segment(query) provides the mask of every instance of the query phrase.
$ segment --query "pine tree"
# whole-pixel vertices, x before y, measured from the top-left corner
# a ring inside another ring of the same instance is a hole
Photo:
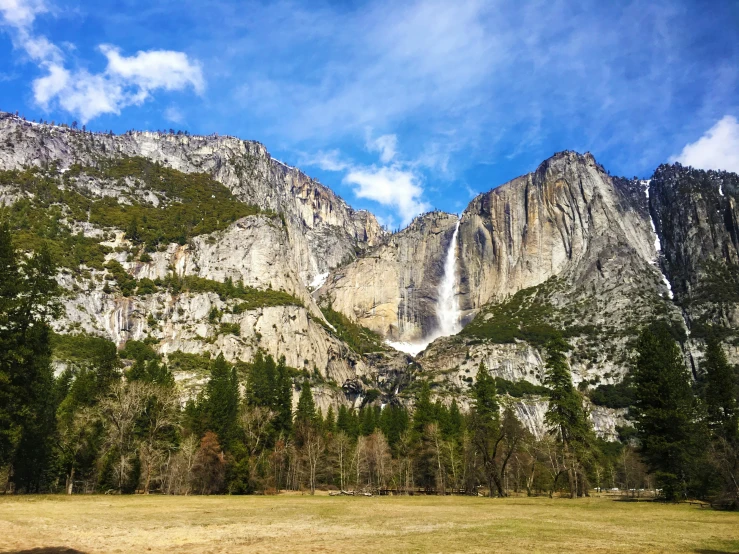
[[[500,414],[496,386],[494,380],[485,367],[483,363],[480,363],[473,389],[475,413],[478,420],[478,425],[484,425],[491,428],[499,423]]]
[[[707,341],[705,358],[700,367],[704,370],[703,397],[706,409],[706,421],[710,434],[709,462],[716,471],[722,482],[722,495],[727,507],[739,508],[739,410],[737,404],[737,396],[739,392],[739,380],[734,370],[729,364],[720,342],[714,336]]]
[[[561,447],[561,469],[559,474],[566,473],[568,477],[571,497],[588,495],[588,486],[582,463],[587,456],[592,442],[592,431],[584,409],[582,396],[573,386],[570,369],[565,353],[570,347],[563,339],[553,339],[547,345],[547,358],[544,384],[550,389],[549,406],[544,419],[549,431],[557,440]],[[552,488],[556,487],[557,479],[556,477]]]
[[[497,461],[497,448],[500,442],[500,420],[499,407],[495,382],[482,362],[478,368],[475,382],[473,386],[473,409],[470,417],[473,442],[482,459],[482,467],[488,487],[488,494],[492,498],[496,491],[499,496],[504,496],[504,492],[502,482],[499,477],[499,467]]]
[[[388,443],[391,447],[395,447],[398,443],[402,434],[408,430],[410,418],[407,409],[402,406],[392,405],[386,407],[382,410],[378,425],[387,439]]]
[[[428,381],[424,381],[416,397],[413,415],[413,430],[417,436],[421,436],[427,425],[435,421],[435,410],[430,398],[430,386]]]
[[[451,438],[455,440],[460,440],[464,429],[464,419],[459,409],[456,398],[452,400],[449,410],[448,418],[446,420],[446,424],[443,430],[444,434],[447,438]]]
[[[246,387],[246,401],[249,405],[253,406],[270,407],[271,390],[266,373],[266,368],[265,359],[262,351],[258,350],[253,360],[249,366]]]
[[[664,495],[671,500],[687,496],[691,472],[692,461],[697,458],[696,443],[696,410],[688,372],[679,348],[665,323],[657,323],[643,330],[637,342],[638,357],[634,374],[635,404],[632,410],[636,424],[637,436],[641,445],[641,453],[650,471],[655,473]]]
[[[58,288],[54,279],[55,271],[48,251],[44,249],[22,263],[14,249],[8,224],[4,223],[0,227],[0,337],[0,465],[10,464],[13,469],[13,481],[18,489],[29,491],[40,490],[50,454],[55,431],[54,379],[51,364],[51,350],[49,321],[59,314],[59,306],[57,302]]]
[[[316,417],[316,409],[309,382],[305,380],[302,385],[295,416],[295,422],[296,426],[307,425],[311,425]]]
[[[284,356],[281,356],[278,362],[276,370],[276,375],[277,381],[275,387],[275,399],[272,408],[276,413],[274,424],[275,430],[289,435],[292,425],[292,381],[289,370],[286,365]]]
[[[736,374],[729,364],[720,342],[714,337],[710,337],[707,342],[704,362],[701,367],[705,370],[703,396],[706,406],[708,423],[711,430],[716,434],[729,440],[736,440],[739,436],[739,410],[737,406],[737,395],[739,391]]]
[[[356,439],[359,434],[359,421],[355,410],[346,408],[343,404],[339,408],[337,419],[337,430],[345,433],[350,437]]]
[[[226,445],[232,440],[236,438],[239,401],[239,394],[238,383],[235,370],[225,359],[221,352],[211,365],[211,375],[206,387],[205,408],[204,410],[208,429],[216,433],[222,444]]]
[[[332,405],[330,405],[327,412],[324,422],[324,430],[328,433],[333,434],[336,430],[336,419],[334,409]]]
[[[556,339],[547,344],[547,353],[548,353],[544,383],[550,390],[549,407],[544,420],[552,432],[563,444],[586,443],[590,437],[590,429],[584,408],[582,396],[574,387],[568,362],[565,353],[569,347],[562,339]]]
[[[360,418],[361,422],[360,429],[360,434],[363,436],[368,436],[372,434],[376,428],[375,411],[371,406],[367,406],[367,407],[360,409]]]

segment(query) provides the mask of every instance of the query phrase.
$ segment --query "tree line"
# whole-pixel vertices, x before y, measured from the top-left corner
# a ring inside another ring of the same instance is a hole
[[[569,343],[558,337],[547,342],[544,386],[549,390],[543,433],[537,436],[521,422],[521,404],[499,391],[489,370],[481,364],[471,388],[469,406],[435,396],[432,383],[419,378],[411,385],[411,402],[367,403],[357,408],[332,404],[320,410],[306,375],[260,351],[249,364],[231,364],[221,355],[208,361],[207,380],[199,393],[184,402],[169,365],[149,345],[131,340],[120,354],[110,342],[98,341],[81,362],[69,364],[56,375],[53,371],[50,324],[60,313],[59,292],[50,255],[42,250],[29,257],[14,250],[8,225],[0,224],[0,382],[0,484],[6,492],[217,494],[273,493],[285,489],[313,491],[320,487],[368,492],[485,494],[504,497],[513,493],[586,496],[594,489],[618,489],[638,494],[641,489],[658,489],[663,499],[706,498],[734,508],[739,504],[739,419],[736,369],[730,366],[718,341],[709,339],[698,379],[692,379],[669,325],[657,323],[642,330],[630,378],[634,401],[629,413],[630,425],[620,429],[620,441],[608,442],[596,436],[588,415],[589,404],[573,383],[568,358]],[[293,390],[300,392],[293,409]]]

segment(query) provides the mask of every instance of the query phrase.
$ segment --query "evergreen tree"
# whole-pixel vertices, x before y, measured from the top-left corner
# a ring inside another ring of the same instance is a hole
[[[424,381],[416,397],[413,415],[413,430],[417,436],[421,436],[427,425],[435,421],[435,410],[430,398],[430,386],[428,381]]]
[[[324,429],[326,433],[333,434],[336,430],[336,419],[334,409],[332,405],[330,405],[327,412],[324,422]]]
[[[590,438],[590,429],[581,394],[577,391],[572,382],[571,373],[565,353],[570,347],[560,338],[549,342],[547,346],[547,358],[544,384],[550,389],[549,406],[545,417],[545,421],[551,432],[563,443],[569,445],[576,443],[587,444]]]
[[[561,447],[561,466],[559,474],[566,473],[568,477],[571,497],[588,495],[588,485],[582,462],[589,457],[589,450],[593,440],[592,431],[583,404],[582,396],[573,386],[570,369],[565,353],[570,347],[564,340],[558,338],[550,341],[547,345],[547,357],[544,384],[550,389],[549,406],[544,419],[550,432],[557,440]],[[556,477],[552,488],[556,487],[557,479]]]
[[[688,372],[679,348],[665,323],[657,323],[643,330],[637,342],[638,357],[634,374],[635,404],[632,410],[636,424],[637,436],[641,445],[641,453],[650,471],[655,473],[664,495],[671,500],[687,496],[692,462],[699,455],[695,447],[696,429],[696,409]]]
[[[735,371],[729,364],[720,342],[714,336],[707,341],[705,358],[700,367],[704,370],[703,397],[706,409],[706,422],[711,435],[709,463],[716,471],[722,482],[722,501],[728,507],[739,508],[739,410],[737,404],[737,397],[739,390],[737,375]]]
[[[295,421],[296,426],[312,425],[316,416],[316,409],[309,382],[306,379],[303,383],[296,410]]]
[[[451,438],[456,440],[460,440],[464,429],[464,419],[459,409],[456,398],[452,400],[445,426],[443,429],[444,434],[447,438]]]
[[[346,433],[349,437],[356,438],[359,434],[359,422],[355,410],[346,408],[343,404],[339,408],[337,419],[337,430]]]
[[[402,406],[392,405],[386,407],[382,410],[378,425],[387,439],[388,443],[391,447],[395,447],[398,443],[402,434],[409,428],[409,415],[407,409]]]
[[[285,362],[285,357],[281,356],[278,362],[276,370],[276,375],[277,381],[275,387],[275,399],[272,408],[276,413],[274,424],[274,428],[279,432],[289,434],[292,426],[292,381],[289,370]]]
[[[245,394],[246,401],[249,405],[254,406],[269,407],[271,404],[271,384],[267,376],[265,359],[262,351],[258,350],[253,360],[249,366]]]
[[[473,441],[482,459],[483,470],[488,487],[488,493],[491,498],[497,490],[498,496],[504,496],[503,485],[499,478],[499,467],[497,461],[497,448],[500,441],[500,420],[499,407],[495,382],[482,362],[480,363],[473,389],[473,410],[470,417]]]
[[[226,446],[230,441],[236,438],[239,401],[239,394],[238,383],[235,370],[225,359],[221,352],[211,365],[211,375],[206,387],[204,414],[206,418],[208,430],[213,431]]]
[[[704,362],[701,366],[704,371],[704,383],[703,396],[706,407],[709,427],[716,434],[731,441],[739,438],[739,410],[737,406],[737,396],[739,392],[736,373],[729,364],[720,342],[714,336],[707,340]]]
[[[374,408],[368,405],[367,407],[360,409],[360,421],[361,419],[360,434],[363,436],[367,436],[371,435],[374,431],[377,425],[376,418],[376,412]]]
[[[499,422],[500,413],[495,382],[491,375],[488,372],[483,363],[480,363],[473,390],[475,413],[478,420],[478,425],[484,425],[491,428]]]
[[[40,491],[50,455],[55,429],[54,381],[51,365],[51,350],[49,321],[59,313],[58,288],[54,279],[55,271],[48,251],[44,249],[22,263],[14,249],[8,224],[4,223],[0,227],[0,337],[0,465],[10,464],[13,469],[13,481],[18,489],[29,491]]]

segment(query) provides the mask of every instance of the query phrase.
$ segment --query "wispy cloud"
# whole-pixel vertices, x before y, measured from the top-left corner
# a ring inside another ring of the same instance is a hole
[[[179,124],[183,123],[185,119],[184,115],[180,109],[175,106],[168,106],[164,112],[164,116],[169,122]]]
[[[33,25],[37,16],[47,12],[48,8],[43,0],[0,0],[0,12],[3,24],[11,29],[15,47],[23,50],[47,74],[34,80],[32,85],[34,98],[37,104],[47,110],[56,105],[86,122],[104,113],[118,113],[127,106],[143,104],[156,90],[182,90],[190,87],[199,93],[203,92],[205,85],[200,64],[181,52],[162,50],[140,51],[131,56],[122,55],[119,48],[106,44],[100,45],[98,49],[107,60],[107,66],[102,73],[91,73],[84,69],[68,69],[65,64],[65,57],[61,49],[52,43],[45,36],[34,34]]]
[[[367,151],[378,154],[380,164],[364,165],[345,159],[338,150],[320,152],[315,155],[303,155],[301,160],[304,165],[317,167],[326,171],[343,173],[342,182],[350,187],[357,198],[371,200],[393,211],[402,225],[407,225],[416,215],[429,209],[430,205],[424,198],[423,175],[414,168],[416,164],[398,159],[397,138],[393,135],[384,135],[372,140],[368,135],[365,147]],[[394,227],[395,217],[385,216],[381,223],[388,227]]]
[[[671,158],[672,162],[678,161],[683,164],[702,169],[724,170],[739,173],[739,123],[734,116],[725,116],[713,126],[698,140],[685,146],[681,153]]]
[[[250,24],[246,38],[237,39],[232,48],[242,56],[263,55],[270,63],[249,65],[245,86],[236,97],[249,105],[290,143],[342,141],[360,135],[367,125],[403,142],[409,132],[415,134],[416,158],[433,143],[439,152],[450,152],[447,177],[452,178],[465,164],[526,158],[533,163],[557,149],[574,148],[608,154],[611,163],[632,171],[642,171],[667,158],[664,130],[671,127],[675,141],[686,135],[673,128],[677,112],[685,118],[703,118],[716,111],[739,107],[735,92],[739,79],[739,41],[732,47],[727,35],[708,64],[693,46],[699,42],[706,48],[717,38],[711,15],[687,3],[665,0],[608,3],[535,0],[526,3],[482,0],[393,2],[381,0],[343,9],[324,4],[311,14],[289,2],[249,3]],[[311,23],[311,33],[270,35],[277,19],[284,29]],[[686,113],[681,103],[686,93],[700,102],[700,113]],[[303,66],[311,68],[306,75],[299,71]]]
[[[396,134],[386,134],[388,135],[383,135],[375,139],[370,139],[368,136],[367,145],[368,150],[372,152],[379,152],[380,156],[380,161],[383,163],[388,163],[395,159],[398,140]]]

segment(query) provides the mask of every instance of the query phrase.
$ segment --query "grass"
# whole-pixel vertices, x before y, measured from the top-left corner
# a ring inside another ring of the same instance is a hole
[[[383,497],[365,498],[283,495],[275,497],[51,496],[25,496],[0,498],[0,552],[65,552],[64,547],[85,553],[108,552],[366,552],[683,552],[704,553],[739,552],[739,514],[714,511],[693,506],[622,502],[609,498],[580,499],[514,498],[504,500],[463,497]]]

